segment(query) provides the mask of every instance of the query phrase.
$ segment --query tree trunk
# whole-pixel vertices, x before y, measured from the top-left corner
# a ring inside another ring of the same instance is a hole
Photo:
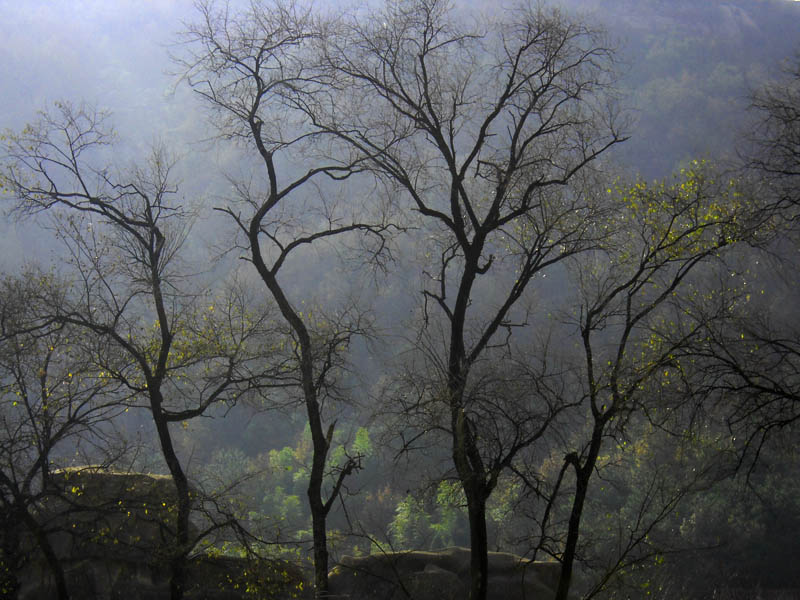
[[[331,504],[324,501],[322,493],[322,488],[329,447],[329,441],[323,431],[320,413],[313,387],[309,382],[306,389],[307,403],[307,410],[312,438],[313,450],[312,463],[307,490],[312,517],[312,526],[314,550],[315,590],[315,598],[326,598],[328,594],[328,558],[326,520]],[[310,361],[307,366],[307,381],[311,381]],[[310,348],[304,352],[305,357],[310,355]]]
[[[191,501],[188,480],[181,466],[173,445],[167,422],[161,410],[161,398],[155,395],[151,397],[151,407],[162,451],[164,457],[176,488],[177,503],[176,530],[174,554],[170,561],[171,574],[170,583],[170,600],[182,600],[184,591],[186,574],[186,557],[189,547],[189,518],[191,507]]]
[[[486,523],[486,500],[490,493],[483,478],[484,471],[478,450],[470,434],[468,425],[459,401],[451,406],[453,427],[453,460],[467,500],[470,535],[470,600],[485,600],[487,593],[488,567],[488,539]]]
[[[19,512],[22,519],[35,538],[38,546],[43,554],[54,579],[56,590],[58,600],[69,600],[69,594],[66,582],[66,577],[62,565],[41,525],[36,520],[27,510],[23,508]]]
[[[555,600],[567,600],[571,582],[571,577],[575,560],[580,530],[581,520],[587,494],[589,482],[595,466],[600,451],[604,426],[605,422],[596,422],[591,441],[588,455],[582,467],[576,460],[575,466],[576,474],[576,490],[568,526],[567,540],[562,558],[561,573],[556,594]]]
[[[309,490],[309,497],[312,514],[312,520],[314,563],[315,598],[320,599],[328,597],[328,558],[326,525],[326,515],[324,509],[319,501],[319,495],[315,500],[312,496],[312,489],[310,485]]]
[[[480,497],[471,498],[472,495],[481,496],[474,493],[467,495],[468,512],[470,529],[470,600],[486,600],[488,585],[488,540],[486,522],[486,502]]]
[[[268,209],[266,203],[250,222],[249,237],[253,262],[262,280],[275,300],[283,317],[297,335],[300,348],[300,370],[303,393],[312,441],[313,450],[312,463],[307,491],[311,513],[314,551],[315,593],[316,598],[326,598],[328,594],[328,559],[326,521],[333,497],[327,502],[323,499],[322,488],[332,429],[327,437],[323,428],[321,412],[316,390],[313,358],[314,354],[311,337],[306,326],[287,298],[274,273],[266,266],[261,253],[259,240],[261,220]],[[265,149],[259,148],[266,162],[272,187],[276,186],[277,182],[271,155]],[[257,143],[259,142],[258,127],[252,126]]]
[[[177,505],[176,534],[174,554],[171,560],[170,600],[182,600],[184,592],[186,573],[186,558],[189,547],[189,518],[191,507],[191,502],[188,481],[175,455],[170,442],[170,448],[174,461],[169,461],[178,467],[169,466],[176,487],[177,497]]]

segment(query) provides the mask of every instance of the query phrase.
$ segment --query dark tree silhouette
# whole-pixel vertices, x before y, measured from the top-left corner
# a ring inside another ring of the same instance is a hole
[[[54,275],[30,267],[17,277],[5,277],[0,284],[0,508],[3,515],[2,546],[2,585],[4,592],[13,597],[17,585],[16,574],[30,559],[22,537],[32,539],[50,569],[58,598],[64,600],[69,597],[64,569],[50,539],[58,526],[53,519],[42,519],[42,507],[50,505],[62,492],[50,482],[53,471],[73,459],[82,442],[92,451],[103,447],[111,457],[118,445],[110,422],[131,404],[131,395],[125,392],[121,383],[100,373],[93,362],[98,350],[95,340],[82,329],[52,319],[52,303],[62,303],[70,287]]]
[[[190,213],[175,200],[177,190],[170,181],[171,161],[164,148],[156,148],[145,166],[126,173],[100,161],[114,138],[104,114],[90,107],[58,102],[52,112],[40,112],[40,121],[9,137],[4,179],[16,199],[14,210],[22,216],[46,212],[55,218],[51,234],[64,242],[68,265],[75,280],[69,294],[46,305],[52,321],[96,337],[98,350],[92,357],[96,368],[151,412],[163,456],[177,491],[177,511],[171,559],[171,598],[180,600],[185,586],[185,561],[197,541],[190,534],[189,522],[193,501],[188,476],[176,449],[170,426],[202,415],[217,404],[233,405],[240,396],[263,385],[282,385],[279,366],[273,372],[269,347],[263,343],[274,331],[267,308],[242,305],[240,294],[209,293],[191,279],[189,266],[182,262],[181,250],[188,235]]]
[[[351,456],[330,474],[328,460],[336,422],[327,418],[324,409],[327,400],[337,397],[336,374],[343,365],[344,354],[353,336],[366,334],[367,321],[355,302],[342,307],[304,305],[305,300],[293,294],[287,266],[306,259],[305,250],[343,238],[366,249],[369,261],[382,261],[391,227],[382,209],[368,206],[365,201],[339,197],[339,191],[318,182],[322,179],[343,181],[363,171],[363,158],[354,155],[332,136],[309,124],[297,106],[332,94],[336,90],[311,51],[312,46],[329,33],[330,24],[313,13],[309,4],[292,1],[256,2],[236,13],[226,3],[198,2],[199,20],[184,32],[185,54],[175,57],[188,83],[208,107],[221,137],[239,142],[258,160],[259,175],[254,178],[230,178],[233,195],[221,209],[232,219],[244,241],[240,243],[292,333],[297,380],[312,436],[313,453],[307,492],[312,516],[316,595],[327,596],[328,553],[326,521],[347,476],[360,468],[360,456]],[[330,489],[325,488],[328,475],[331,479]]]
[[[443,344],[432,348],[441,381],[429,393],[446,413],[443,428],[449,435],[452,460],[467,500],[472,554],[471,599],[482,600],[486,595],[487,567],[486,505],[501,472],[511,464],[516,454],[539,438],[543,422],[522,418],[511,442],[491,434],[493,426],[518,420],[513,406],[495,410],[488,399],[502,403],[498,388],[482,387],[475,366],[523,322],[517,304],[536,276],[571,256],[597,245],[604,234],[593,228],[595,205],[581,187],[596,160],[624,137],[609,91],[613,78],[613,54],[600,32],[544,8],[500,9],[487,26],[471,25],[444,0],[421,0],[408,3],[391,3],[345,20],[338,30],[320,40],[332,82],[346,93],[346,102],[330,94],[308,95],[299,105],[319,127],[345,141],[362,161],[399,188],[408,204],[407,219],[425,231],[425,249],[432,258],[425,268],[425,324],[441,321]],[[483,287],[492,276],[492,303],[479,302]],[[497,419],[484,419],[489,410]]]

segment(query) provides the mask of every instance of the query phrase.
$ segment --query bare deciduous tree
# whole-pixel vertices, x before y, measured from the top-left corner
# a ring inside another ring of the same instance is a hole
[[[292,332],[300,391],[311,431],[313,454],[308,490],[312,519],[316,594],[323,598],[327,593],[328,555],[326,521],[346,477],[359,468],[360,456],[349,457],[333,474],[326,467],[336,421],[326,421],[325,405],[334,395],[337,368],[352,337],[366,333],[365,315],[354,303],[345,308],[317,307],[294,295],[288,273],[293,262],[308,260],[305,250],[330,243],[334,238],[346,240],[367,251],[369,260],[382,260],[391,228],[383,211],[353,198],[354,188],[347,197],[319,180],[343,181],[363,171],[363,160],[332,136],[309,124],[306,116],[296,107],[336,94],[336,88],[310,50],[314,44],[329,33],[330,24],[312,12],[310,5],[297,1],[251,2],[243,11],[235,11],[225,3],[199,2],[199,21],[184,32],[185,53],[176,58],[186,80],[208,106],[221,137],[234,140],[253,154],[260,172],[256,177],[230,179],[232,196],[220,210],[231,217],[244,241],[240,244]],[[327,476],[331,475],[330,488],[325,490]]]
[[[749,167],[755,170],[757,176],[766,180],[775,196],[778,208],[789,209],[791,218],[796,219],[796,208],[799,201],[796,182],[800,174],[800,60],[796,59],[785,66],[782,79],[769,84],[754,92],[751,99],[751,110],[755,115],[757,120],[756,125],[748,140],[751,146],[747,160]]]
[[[130,405],[131,397],[122,391],[120,382],[103,376],[92,362],[97,350],[95,340],[77,327],[61,324],[51,318],[51,302],[63,302],[69,286],[50,273],[29,268],[18,277],[5,277],[0,285],[0,422],[0,506],[3,516],[2,551],[3,591],[13,597],[18,583],[15,578],[30,557],[29,549],[22,541],[24,535],[33,540],[49,567],[59,599],[67,600],[69,593],[61,560],[49,539],[57,525],[42,518],[42,509],[61,493],[51,484],[51,474],[59,465],[66,466],[79,452],[82,443],[92,449],[102,446],[110,452],[115,445],[106,436],[114,437],[110,422]]]
[[[500,402],[499,389],[482,387],[476,365],[496,347],[507,343],[507,335],[525,320],[515,308],[536,275],[599,242],[603,234],[592,227],[596,206],[577,184],[601,155],[624,138],[608,91],[612,82],[613,53],[599,32],[542,7],[502,8],[483,25],[469,26],[446,1],[422,0],[411,2],[388,2],[373,12],[365,9],[340,25],[340,33],[320,40],[332,82],[347,95],[315,94],[296,101],[316,126],[346,142],[364,163],[399,187],[425,231],[431,263],[425,267],[425,321],[442,320],[443,342],[434,349],[441,379],[431,398],[445,410],[453,462],[467,499],[472,553],[471,599],[478,600],[486,597],[487,563],[486,504],[502,471],[509,466],[518,452],[539,438],[537,426],[519,434],[516,444],[489,434],[497,420],[485,421],[489,397]],[[491,289],[491,301],[479,300]],[[500,444],[482,443],[490,438]]]
[[[739,450],[739,465],[754,469],[764,445],[775,431],[790,429],[800,418],[800,401],[798,373],[800,369],[800,332],[793,314],[787,313],[785,306],[796,303],[797,262],[796,258],[798,206],[797,184],[800,178],[800,63],[797,58],[784,66],[781,78],[753,92],[750,108],[756,119],[753,130],[746,138],[742,172],[750,177],[750,202],[762,206],[763,232],[729,269],[736,276],[739,288],[697,307],[697,311],[705,313],[705,344],[693,348],[693,358],[704,365],[702,380],[697,384],[704,394],[717,396],[719,416],[725,419]],[[722,312],[725,318],[713,318]]]
[[[568,597],[590,482],[598,475],[600,453],[605,444],[625,442],[628,425],[644,415],[661,428],[671,421],[690,428],[692,421],[676,419],[678,414],[692,415],[708,406],[709,397],[697,386],[696,376],[705,369],[690,356],[706,343],[706,329],[715,321],[726,318],[729,307],[715,301],[729,292],[729,275],[720,259],[728,248],[757,240],[766,215],[762,207],[737,191],[734,182],[696,162],[673,183],[637,183],[625,188],[607,189],[612,210],[606,225],[610,233],[602,248],[575,260],[574,265],[580,298],[576,321],[581,343],[582,359],[580,392],[586,421],[585,439],[577,443],[566,456],[561,475],[568,471],[575,480],[562,554],[562,571],[556,598],[564,600]],[[627,543],[622,562],[635,560],[634,546],[643,544],[644,538]],[[683,487],[661,500],[667,508],[681,499]],[[702,309],[713,303],[720,312],[709,314]],[[691,489],[692,478],[686,477],[687,490]],[[656,511],[656,518],[663,518],[663,511]],[[654,501],[648,494],[644,501]]]
[[[70,294],[46,305],[52,321],[96,336],[98,349],[92,360],[104,379],[112,380],[151,412],[163,458],[177,489],[177,512],[171,558],[171,598],[180,600],[185,586],[185,561],[197,541],[191,537],[189,523],[193,500],[186,470],[177,452],[170,426],[202,415],[215,405],[233,405],[241,395],[265,385],[281,385],[280,369],[265,377],[271,366],[270,349],[264,342],[274,330],[267,308],[242,305],[236,294],[210,294],[192,280],[190,266],[182,262],[181,250],[189,231],[189,212],[175,200],[177,190],[170,180],[171,160],[162,148],[156,149],[145,166],[122,173],[103,159],[113,139],[106,115],[90,107],[57,102],[54,112],[40,112],[40,121],[9,137],[4,179],[16,199],[15,210],[19,215],[54,214],[52,234],[64,242],[73,283]]]

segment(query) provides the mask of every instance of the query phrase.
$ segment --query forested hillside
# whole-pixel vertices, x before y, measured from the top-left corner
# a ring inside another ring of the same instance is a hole
[[[800,598],[797,532],[800,528],[798,245],[800,147],[800,1],[575,0],[496,7],[478,1],[406,0],[346,6],[265,0],[251,3],[197,2],[170,25],[162,64],[175,88],[161,99],[150,90],[123,112],[118,135],[113,106],[94,106],[98,94],[80,93],[28,109],[12,90],[2,126],[3,269],[0,293],[0,598],[16,598],[29,543],[38,548],[61,600],[70,594],[56,546],[64,515],[46,522],[43,507],[71,504],[52,483],[60,468],[86,466],[170,475],[176,487],[163,549],[172,600],[184,597],[189,561],[200,555],[285,558],[301,566],[319,598],[326,597],[329,570],[344,556],[463,545],[471,549],[470,599],[486,599],[489,550],[560,563],[556,598]],[[138,78],[120,53],[109,64],[127,64],[110,99]],[[18,53],[4,47],[8,73],[25,78]],[[165,134],[149,145],[136,136],[163,119]],[[38,99],[42,77],[23,88]]]
[[[749,118],[744,112],[749,103],[749,92],[765,80],[777,75],[783,62],[796,55],[798,7],[794,2],[784,0],[745,1],[673,2],[646,1],[642,2],[566,2],[568,8],[590,15],[605,26],[619,49],[622,101],[633,110],[635,121],[632,139],[622,150],[622,162],[648,177],[661,177],[669,174],[678,163],[700,157],[733,158],[743,133],[749,130]]]

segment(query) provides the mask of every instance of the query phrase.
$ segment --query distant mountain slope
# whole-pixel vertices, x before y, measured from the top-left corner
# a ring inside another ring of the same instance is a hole
[[[746,126],[746,108],[750,91],[777,73],[782,62],[800,50],[800,3],[789,0],[708,0],[701,2],[686,0],[563,0],[560,4],[568,11],[577,13],[604,26],[618,46],[622,63],[620,87],[624,104],[632,110],[635,119],[631,140],[620,149],[617,160],[648,177],[665,176],[681,162],[697,156],[720,157],[734,155],[737,136]]]

